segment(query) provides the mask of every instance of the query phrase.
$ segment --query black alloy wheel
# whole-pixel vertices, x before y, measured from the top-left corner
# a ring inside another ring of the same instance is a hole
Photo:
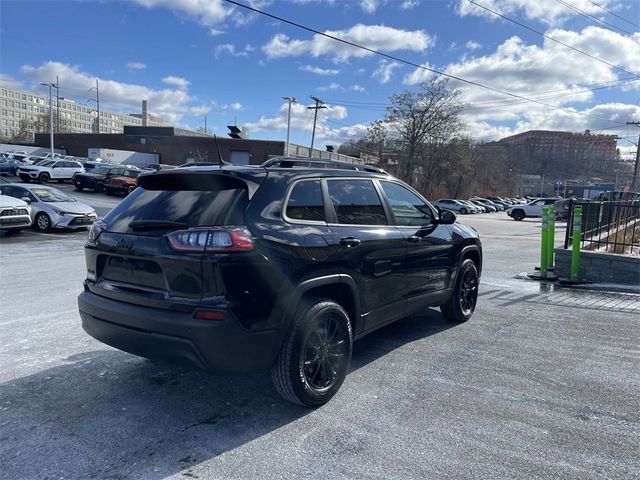
[[[39,175],[38,180],[41,183],[47,183],[50,179],[50,177],[48,173],[44,172]]]
[[[271,371],[274,386],[280,395],[285,399],[304,406],[313,407],[319,406],[329,401],[338,390],[344,381],[350,364],[352,348],[352,330],[348,315],[342,307],[330,299],[306,299],[298,311],[294,325]]]
[[[136,188],[137,187],[133,185],[129,185],[127,188],[127,195],[133,192]]]
[[[449,300],[446,304],[440,306],[440,309],[447,319],[457,322],[464,322],[471,318],[475,309],[477,303],[479,282],[478,272],[475,263],[470,259],[465,259],[460,267],[453,292]]]

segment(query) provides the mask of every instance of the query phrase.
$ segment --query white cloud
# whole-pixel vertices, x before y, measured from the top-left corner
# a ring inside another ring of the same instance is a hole
[[[335,82],[333,82],[328,85],[319,87],[318,88],[319,91],[344,91],[344,88],[339,84]]]
[[[147,8],[154,8],[158,7],[167,8],[177,13],[182,13],[195,20],[203,26],[212,27],[222,22],[232,15],[232,9],[225,7],[225,3],[221,0],[133,0],[137,3]]]
[[[376,13],[375,12],[378,6],[378,0],[361,0],[360,5],[363,11],[370,14]]]
[[[139,62],[128,62],[127,64],[127,68],[131,71],[137,70],[141,70],[146,69],[147,65],[143,63]]]
[[[523,14],[528,19],[540,21],[549,25],[557,25],[565,20],[578,14],[577,12],[568,8],[555,0],[479,0],[478,3],[482,5],[506,16],[512,16],[518,14]],[[459,0],[456,11],[460,16],[473,15],[482,17],[494,21],[500,18],[466,0]],[[588,0],[571,0],[569,3],[576,8],[590,14],[601,14],[602,10]],[[598,4],[605,7],[609,2],[606,0],[598,0]]]
[[[234,103],[221,105],[220,108],[223,110],[227,110],[240,111],[244,110],[244,106],[239,102],[232,102]]]
[[[190,84],[190,82],[184,78],[180,77],[172,76],[168,76],[164,78],[163,77],[162,82],[166,84],[175,86],[180,89],[182,90],[187,89]]]
[[[349,90],[357,92],[366,92],[366,89],[360,85],[359,84],[355,84],[351,86],[350,85]]]
[[[216,59],[223,55],[229,55],[235,57],[247,57],[249,53],[253,52],[256,50],[254,46],[250,44],[246,44],[244,48],[240,49],[236,49],[235,45],[229,43],[225,43],[216,46],[214,50],[214,56]]]
[[[25,86],[24,85],[22,81],[17,80],[11,76],[3,73],[0,73],[0,85],[6,86],[10,88],[21,89]]]
[[[376,79],[382,84],[386,84],[392,79],[394,70],[400,67],[402,65],[397,62],[389,62],[386,60],[382,60],[378,63],[378,67],[372,74],[372,78]]]
[[[420,4],[417,0],[404,0],[400,6],[401,9],[405,10],[409,10],[414,8]]]
[[[101,104],[114,109],[127,112],[139,112],[141,108],[141,100],[148,100],[150,113],[161,117],[171,123],[178,123],[185,117],[204,114],[210,110],[211,106],[206,104],[198,103],[196,98],[190,96],[186,88],[171,89],[167,88],[159,90],[140,85],[126,83],[100,78],[100,94]],[[62,92],[66,96],[71,98],[75,96],[86,97],[89,89],[95,86],[96,76],[87,72],[82,71],[76,66],[53,61],[48,61],[39,66],[24,65],[20,69],[20,73],[36,83],[49,81],[58,74]]]
[[[331,76],[336,75],[341,71],[337,69],[324,69],[320,67],[308,65],[303,65],[305,66],[300,66],[300,70],[322,76]]]
[[[380,25],[369,25],[357,24],[346,30],[330,31],[324,32],[330,35],[377,50],[390,52],[404,50],[421,52],[433,44],[434,39],[422,30],[410,31],[397,29]],[[331,55],[338,61],[345,61],[352,57],[366,57],[373,54],[363,49],[356,48],[317,34],[313,36],[311,40],[304,40],[290,39],[287,35],[280,33],[274,36],[262,49],[269,58],[279,58],[304,55],[310,55],[314,57],[325,55]]]
[[[403,80],[403,83],[407,85],[416,85],[424,82],[429,80],[435,76],[434,72],[421,68],[417,68],[412,72],[406,75]],[[431,66],[427,63],[421,65],[425,67],[429,67]]]
[[[226,33],[226,31],[218,28],[211,28],[210,27],[209,32],[210,35],[215,37],[216,36],[222,35]]]
[[[327,109],[318,110],[318,119],[316,127],[316,148],[321,148],[321,141],[330,141],[334,143],[341,143],[347,140],[364,137],[367,131],[367,125],[361,124],[347,125],[336,128],[327,127],[326,123],[344,122],[348,115],[346,107],[341,106],[327,105]],[[282,103],[276,115],[271,117],[263,116],[258,121],[245,123],[243,126],[248,128],[250,132],[270,132],[274,134],[285,134],[287,127],[287,117],[288,103]],[[309,110],[302,104],[291,104],[291,129],[309,132],[313,129],[313,112]]]
[[[482,48],[482,45],[479,43],[472,40],[471,40],[466,43],[466,48],[469,50],[474,50]]]

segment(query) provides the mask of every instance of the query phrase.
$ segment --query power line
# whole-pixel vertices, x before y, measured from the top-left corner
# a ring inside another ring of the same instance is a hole
[[[640,24],[635,23],[631,21],[600,5],[590,0],[588,0],[591,4],[616,17],[636,27],[640,28]]]
[[[316,34],[342,43],[386,58],[437,74],[444,77],[475,86],[504,95],[539,104],[550,108],[588,117],[603,121],[610,121],[599,117],[567,108],[556,106],[528,98],[520,95],[505,91],[457,76],[453,75],[389,54],[325,33],[287,19],[258,9],[241,3],[234,0],[223,0],[229,3],[253,12]],[[626,72],[632,75],[638,76],[630,72]]]
[[[490,8],[478,3],[474,0],[467,0],[468,2],[497,16],[515,24],[534,33],[563,46],[597,61],[633,76],[638,77],[639,75],[609,62],[563,42],[518,21],[504,15]]]
[[[601,20],[594,16],[568,3],[563,0],[556,0],[556,2],[561,4],[586,18],[590,19],[595,23],[606,26],[609,26],[618,31],[633,37],[634,34],[628,31],[603,20]]]

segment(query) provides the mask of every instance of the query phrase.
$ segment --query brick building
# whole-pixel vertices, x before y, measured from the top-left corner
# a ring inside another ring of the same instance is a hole
[[[614,161],[617,153],[616,145],[617,137],[613,135],[593,134],[588,130],[583,133],[579,133],[539,130],[532,130],[504,138],[500,142],[510,146],[519,147],[534,155],[560,161],[587,160]]]

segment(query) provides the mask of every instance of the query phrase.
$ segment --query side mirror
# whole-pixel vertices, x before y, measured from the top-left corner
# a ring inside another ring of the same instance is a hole
[[[443,210],[439,210],[439,223],[442,224],[452,224],[456,222],[456,215],[454,212],[447,210],[441,209]]]
[[[27,203],[31,203],[31,199],[30,198],[25,196],[26,197],[22,197],[21,200]]]

